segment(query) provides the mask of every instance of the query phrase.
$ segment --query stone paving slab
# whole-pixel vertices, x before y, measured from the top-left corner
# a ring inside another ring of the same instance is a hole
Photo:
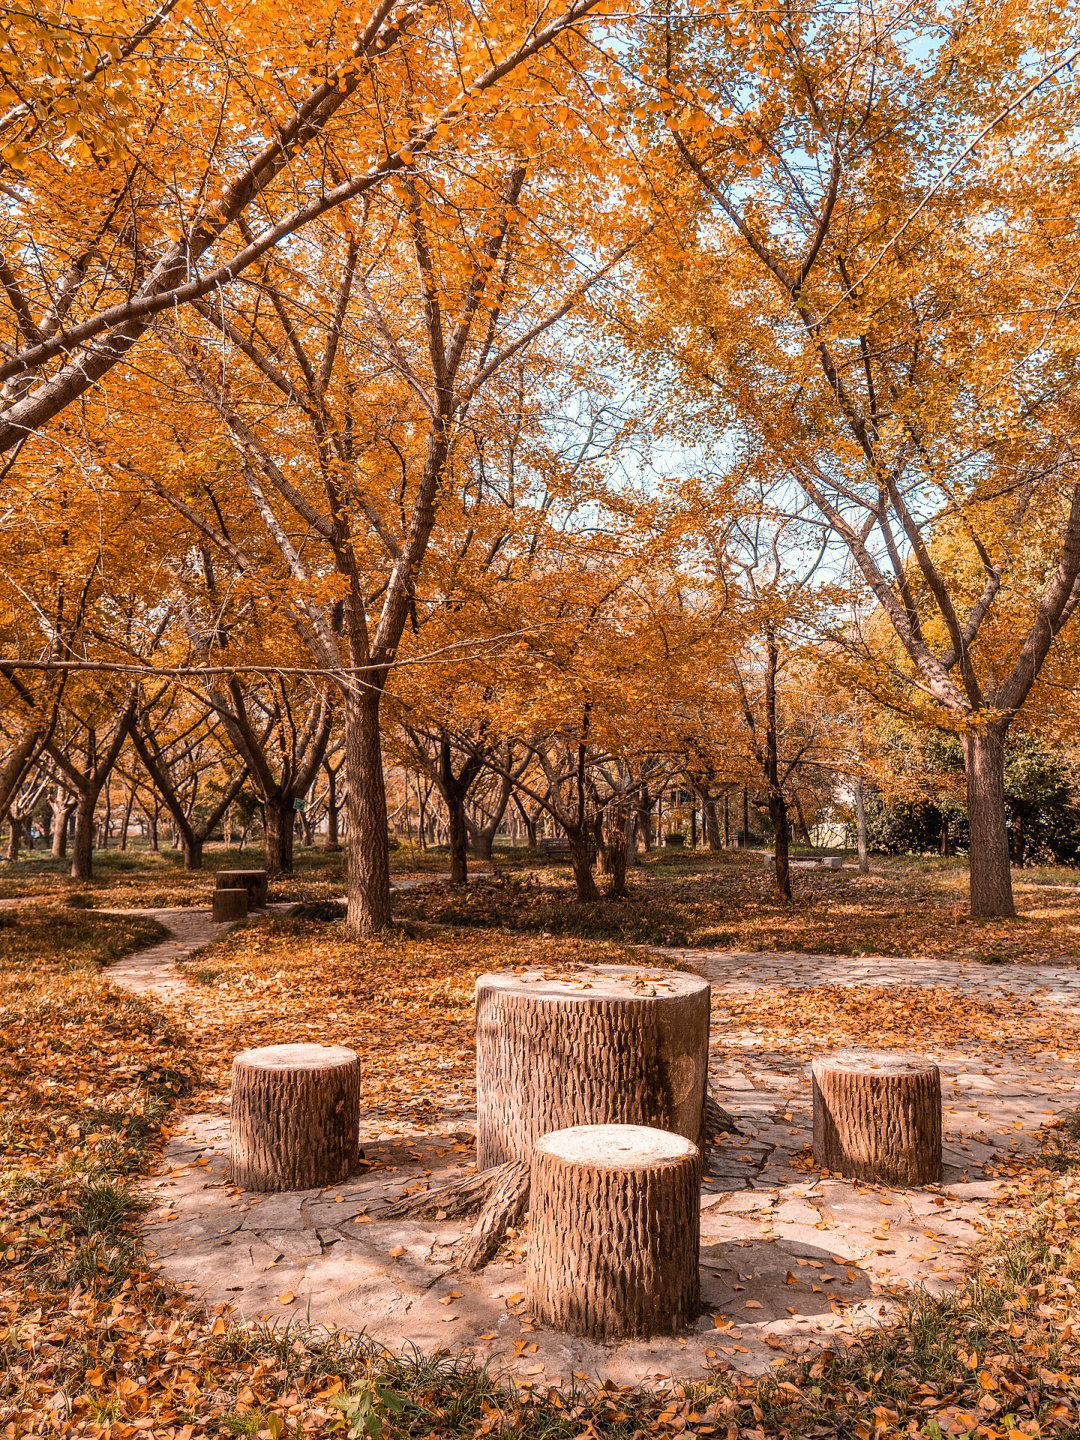
[[[473,1115],[446,1106],[423,1134],[389,1134],[374,1115],[363,1130],[364,1168],[344,1184],[320,1191],[257,1196],[235,1190],[226,1175],[227,1121],[224,1102],[186,1119],[166,1147],[161,1172],[151,1180],[146,1242],[165,1275],[212,1303],[229,1303],[244,1319],[307,1322],[365,1331],[386,1346],[463,1351],[513,1373],[521,1385],[545,1385],[579,1376],[631,1384],[700,1376],[717,1366],[758,1374],[783,1354],[800,1353],[849,1334],[886,1314],[896,1292],[918,1285],[936,1293],[960,1283],[981,1240],[988,1205],[999,1191],[1001,1166],[1032,1146],[1039,1128],[1075,1105],[1077,1066],[1062,1061],[947,1052],[938,1056],[943,1078],[945,1173],[940,1186],[902,1192],[820,1176],[810,1164],[811,1110],[808,1066],[751,1033],[714,1029],[710,1075],[719,1098],[741,1126],[716,1157],[702,1194],[702,1318],[683,1336],[607,1347],[534,1328],[523,1306],[525,1236],[516,1235],[498,1260],[477,1276],[453,1270],[450,1250],[468,1222],[379,1219],[388,1199],[462,1174],[473,1160]],[[721,1008],[724,991],[779,985],[920,983],[986,990],[986,967],[930,960],[670,951],[708,975]],[[171,940],[111,969],[118,980],[174,997],[181,986],[172,962],[215,937],[209,916],[180,912],[193,923],[175,926]],[[1064,967],[996,966],[992,978],[1014,993],[1041,993],[1070,1008],[1080,998],[1080,975]],[[151,912],[172,928],[173,912]]]

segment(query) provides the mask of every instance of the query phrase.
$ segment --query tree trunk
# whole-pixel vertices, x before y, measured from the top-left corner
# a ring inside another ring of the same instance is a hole
[[[337,781],[336,772],[326,766],[328,784],[327,801],[327,837],[326,850],[332,852],[338,851],[340,847],[338,820]]]
[[[88,881],[92,879],[93,866],[94,814],[97,796],[96,791],[92,797],[81,797],[77,806],[74,833],[72,839],[72,859],[70,872],[71,878],[80,881]]]
[[[856,817],[858,868],[860,874],[867,874],[869,870],[865,806],[864,785],[863,779],[861,775],[856,778]]]
[[[267,859],[267,870],[274,875],[293,873],[293,857],[295,826],[295,815],[291,794],[264,799],[263,804]]]
[[[789,855],[790,845],[789,823],[786,803],[783,796],[776,785],[770,785],[769,794],[769,811],[774,830],[774,867],[776,888],[781,899],[790,903],[792,897],[791,888]]]
[[[22,822],[12,813],[9,817],[9,838],[7,852],[7,858],[9,862],[16,862],[19,857],[23,829]]]
[[[1023,810],[1017,806],[1012,812],[1011,837],[1012,861],[1019,867],[1023,867],[1025,862],[1026,846],[1026,839],[1024,815]]]
[[[748,786],[744,785],[742,795],[742,812],[743,846],[749,845],[750,830],[749,807],[749,793]]]
[[[389,925],[391,912],[387,812],[381,749],[380,711],[381,691],[368,687],[361,695],[346,692],[345,721],[347,931],[354,939],[378,933]]]
[[[725,791],[723,799],[723,814],[724,848],[730,848],[731,844],[731,834],[730,815],[729,794]]]
[[[570,846],[572,870],[577,892],[577,900],[590,904],[599,901],[601,897],[593,875],[593,848],[587,828],[583,827],[575,833],[567,832]]]
[[[1009,855],[1004,788],[1005,728],[991,724],[963,735],[963,749],[970,834],[970,911],[973,918],[1015,916]]]
[[[654,839],[652,826],[654,804],[646,786],[642,786],[640,790],[637,810],[639,826],[645,851],[648,852],[652,847]]]
[[[185,871],[193,872],[202,870],[204,840],[190,831],[182,836],[184,867]]]
[[[71,804],[60,800],[59,795],[54,803],[52,825],[52,843],[51,852],[54,859],[63,859],[66,855],[69,823],[73,808]]]
[[[706,842],[709,850],[714,853],[719,852],[722,847],[722,840],[715,798],[706,792],[702,792],[703,822]]]
[[[710,988],[698,975],[652,969],[643,973],[631,967],[598,965],[557,975],[537,970],[520,974],[494,972],[477,980],[477,1164],[480,1169],[529,1156],[538,1136],[573,1125],[620,1123],[655,1126],[683,1135],[700,1147],[704,1139],[704,1107],[707,1076]]]
[[[448,785],[444,792],[444,800],[447,806],[449,834],[449,859],[450,863],[449,880],[452,885],[465,885],[467,881],[468,834],[463,797],[458,792],[454,785]]]
[[[699,1259],[701,1156],[696,1146],[683,1137],[635,1125],[586,1126],[545,1137],[536,1147],[532,1162],[530,1232],[526,1293],[534,1317],[558,1330],[608,1342],[674,1332],[697,1320],[699,1305]]]

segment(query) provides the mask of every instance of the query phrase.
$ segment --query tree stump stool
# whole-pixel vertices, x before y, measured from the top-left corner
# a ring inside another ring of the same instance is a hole
[[[701,1153],[693,1143],[679,1135],[636,1125],[600,1125],[569,1128],[540,1137],[533,1150],[526,1294],[533,1316],[558,1330],[600,1341],[675,1332],[695,1319],[700,1305],[699,1264]]]
[[[224,923],[245,918],[249,912],[249,891],[244,887],[228,888],[220,887],[213,892],[212,905],[212,918],[215,923]]]
[[[477,980],[477,1167],[481,1170],[513,1160],[528,1159],[539,1136],[572,1126],[616,1123],[652,1126],[674,1132],[702,1146],[707,1074],[710,992],[707,982],[692,974],[654,969],[598,965],[558,975],[539,970],[485,974]]]
[[[230,1129],[230,1170],[233,1183],[247,1190],[260,1192],[317,1188],[345,1181],[355,1166],[359,1155],[360,1067],[356,1053],[344,1047],[309,1044],[283,1044],[245,1051],[233,1060]]]
[[[263,869],[253,869],[249,870],[237,869],[216,872],[216,884],[218,888],[229,888],[244,887],[249,891],[249,909],[266,908],[268,893],[267,871]]]
[[[939,1180],[942,1164],[940,1072],[936,1064],[926,1059],[895,1054],[853,1050],[814,1060],[812,1067],[813,1105],[813,1152],[816,1165],[852,1178],[909,1187]]]

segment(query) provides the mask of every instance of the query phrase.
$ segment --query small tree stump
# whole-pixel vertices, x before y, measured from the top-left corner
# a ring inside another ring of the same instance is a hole
[[[355,1167],[359,1155],[360,1067],[356,1053],[344,1047],[307,1044],[284,1044],[246,1051],[233,1060],[230,1138],[230,1166],[232,1182],[244,1189],[261,1192],[318,1188],[344,1181]]]
[[[527,1301],[535,1318],[562,1331],[601,1341],[675,1332],[695,1319],[699,1308],[699,1235],[701,1160],[699,1149],[684,1137],[639,1125],[576,1126],[538,1139],[532,1157],[530,1232],[526,1284]]]
[[[216,872],[216,884],[218,888],[246,887],[249,895],[249,909],[258,909],[267,907],[268,887],[267,871],[263,869],[236,869]]]
[[[212,901],[212,918],[215,923],[224,923],[245,918],[249,912],[249,893],[245,887],[214,889]]]
[[[696,975],[655,969],[597,965],[554,976],[539,970],[485,974],[477,980],[477,1165],[481,1170],[513,1160],[528,1159],[535,1141],[544,1134],[576,1125],[626,1123],[670,1130],[701,1146],[707,1073],[710,995],[709,984]]]
[[[853,1178],[903,1186],[928,1184],[940,1179],[942,1164],[940,1073],[935,1063],[918,1057],[854,1050],[815,1060],[812,1065],[813,1101],[813,1150],[816,1165]]]

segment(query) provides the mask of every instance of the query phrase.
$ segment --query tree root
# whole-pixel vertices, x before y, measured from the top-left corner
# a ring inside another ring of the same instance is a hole
[[[380,1211],[380,1218],[459,1218],[480,1211],[506,1172],[516,1167],[517,1162],[507,1162],[499,1165],[465,1175],[446,1184],[421,1192],[405,1195]]]
[[[472,1271],[480,1270],[494,1258],[505,1238],[508,1230],[520,1221],[527,1207],[530,1193],[530,1163],[527,1159],[505,1163],[493,1169],[501,1172],[472,1228],[455,1247],[454,1259],[459,1268]]]

